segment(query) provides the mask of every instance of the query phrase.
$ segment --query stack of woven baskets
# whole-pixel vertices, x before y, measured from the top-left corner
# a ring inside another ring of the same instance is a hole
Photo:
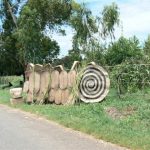
[[[86,103],[90,103],[99,102],[103,100],[107,95],[109,91],[110,83],[109,77],[107,72],[102,67],[97,65],[93,62],[92,62],[82,69],[82,74],[77,84],[77,78],[79,77],[79,73],[77,67],[79,63],[79,62],[75,61],[72,67],[68,73],[61,65],[54,67],[53,67],[49,64],[45,65],[33,64],[28,64],[25,74],[26,74],[26,80],[24,84],[23,91],[25,93],[26,97],[25,101],[28,103],[47,103],[64,104],[62,105],[68,104],[72,104],[75,102],[75,98],[73,93],[72,92],[72,91],[77,93],[79,99]],[[75,91],[71,90],[76,86]]]
[[[34,65],[33,64],[29,64],[26,71],[26,80],[24,84],[23,91],[27,95],[26,100],[27,103],[33,103],[31,102],[42,103],[46,102],[60,104],[73,103],[73,95],[72,95],[70,90],[73,86],[75,82],[77,73],[76,74],[75,67],[77,66],[78,62],[74,62],[74,63],[70,71],[69,72],[65,71],[62,65],[57,66],[53,68],[50,64],[45,65],[43,66],[38,64]]]

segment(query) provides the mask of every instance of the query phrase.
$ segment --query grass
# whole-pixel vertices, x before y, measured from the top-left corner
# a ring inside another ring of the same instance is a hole
[[[17,84],[17,82],[22,81],[23,81],[23,76],[0,76],[0,85],[4,84],[4,85],[9,83],[10,82],[13,84]]]
[[[46,105],[25,105],[27,104],[12,106],[20,109],[46,117],[46,118],[57,122],[67,127],[87,133],[96,137],[97,138],[117,144],[123,146],[133,149],[138,149],[149,150],[150,148],[150,93],[147,93],[147,95],[143,95],[143,93],[139,92],[134,95],[127,95],[122,99],[117,98],[114,94],[114,91],[112,90],[106,100],[101,103],[91,104],[85,104],[83,103],[72,106],[68,106]],[[126,115],[121,118],[113,118],[105,112],[106,108],[113,108],[117,109],[120,113],[127,112],[131,112],[130,115]],[[6,104],[10,106],[9,101],[9,90],[0,90],[0,103]]]

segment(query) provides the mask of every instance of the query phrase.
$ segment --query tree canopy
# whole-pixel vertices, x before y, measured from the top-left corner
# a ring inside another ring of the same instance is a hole
[[[120,14],[118,6],[114,3],[110,5],[104,6],[103,10],[99,14],[99,16],[93,16],[91,10],[86,7],[86,4],[79,4],[73,0],[37,0],[39,1],[31,0],[2,0],[0,3],[0,16],[1,20],[0,33],[0,75],[9,74],[22,74],[26,67],[27,63],[31,62],[36,63],[53,63],[57,64],[62,63],[69,69],[74,60],[94,61],[101,64],[115,65],[124,62],[126,59],[143,55],[150,55],[149,45],[150,41],[149,37],[145,42],[143,50],[140,46],[139,40],[135,37],[128,39],[122,36],[117,41],[115,38],[115,30],[116,26],[119,26],[120,18]],[[72,49],[67,53],[69,54],[61,59],[56,58],[59,56],[60,49],[59,45],[56,40],[52,39],[51,33],[56,32],[60,33],[65,35],[65,31],[62,27],[65,25],[70,26],[73,30]]]
[[[41,63],[52,62],[54,58],[58,56],[60,48],[57,42],[46,35],[45,32],[48,29],[55,30],[59,30],[61,25],[65,24],[69,17],[71,13],[71,1],[67,0],[55,0],[57,1],[49,0],[41,0],[37,1],[31,0],[24,1],[19,0],[13,1],[15,0],[2,0],[1,5],[1,11],[0,13],[3,25],[2,24],[1,40],[2,38],[1,51],[1,57],[5,58],[1,60],[1,68],[0,70],[1,74],[4,73],[3,66],[10,66],[7,68],[12,68],[14,71],[9,72],[5,71],[9,74],[16,74],[15,70],[19,70],[22,72],[26,66],[28,62]],[[21,11],[17,11],[20,6]],[[22,7],[21,7],[21,3],[24,3]],[[15,68],[15,64],[17,65]],[[18,65],[20,66],[18,69]]]
[[[106,60],[109,65],[115,65],[120,64],[126,60],[130,58],[137,58],[142,55],[142,51],[141,50],[139,41],[136,37],[130,38],[128,39],[122,36],[122,37],[119,38],[114,44],[109,46],[108,49],[107,53],[106,54]]]

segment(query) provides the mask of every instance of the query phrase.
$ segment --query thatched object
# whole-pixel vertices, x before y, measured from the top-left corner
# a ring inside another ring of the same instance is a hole
[[[31,63],[30,62],[27,66],[25,73],[25,79],[26,81],[29,80],[29,76],[31,72],[32,72],[34,68],[34,64]]]
[[[75,70],[73,70],[69,72],[68,75],[68,86],[69,88],[73,87],[73,86],[75,83],[77,74]]]
[[[69,93],[69,96],[66,104],[71,105],[72,105],[76,102],[75,101],[74,97],[72,93]]]
[[[79,62],[80,61],[74,61],[74,62],[71,68],[71,71],[76,70],[77,66],[78,68]]]
[[[35,95],[40,91],[41,79],[41,75],[42,67],[44,66],[37,64],[36,64],[34,68],[34,80],[33,78],[34,82],[34,95]]]
[[[50,73],[46,71],[47,72],[42,72],[41,77],[41,81],[40,92],[44,93],[45,94],[49,88],[50,84]]]
[[[34,99],[33,93],[28,92],[26,100],[27,103],[32,103]]]
[[[67,89],[68,85],[68,73],[67,72],[63,70],[64,71],[61,71],[59,76],[59,80],[60,84],[59,82],[60,86],[60,89],[65,90],[63,89]]]
[[[25,81],[24,84],[23,88],[23,92],[26,93],[29,91],[29,81]]]
[[[49,102],[55,102],[55,93],[56,93],[54,89],[51,89],[49,93],[49,97],[48,98]]]
[[[61,95],[62,93],[61,98],[61,102],[62,104],[66,104],[69,98],[69,90],[67,88],[66,90],[62,90],[62,91]]]
[[[34,72],[31,72],[29,75],[29,92],[32,93],[33,93],[34,89],[34,80],[35,82],[34,77]]]
[[[59,72],[63,71],[64,69],[62,65],[57,65],[59,66],[54,67],[54,70],[57,70]]]
[[[61,89],[57,89],[59,90],[55,90],[55,104],[61,104],[62,91]]]
[[[57,70],[53,70],[55,71],[52,71],[51,78],[51,88],[54,89],[58,89],[59,87],[59,72]]]
[[[50,77],[51,70],[51,66],[52,65],[48,64],[47,65],[43,67],[43,69],[41,73],[40,91],[38,95],[37,96],[37,101],[42,101],[43,103],[45,99],[48,98],[48,92],[50,88],[51,76]]]
[[[27,102],[31,102],[35,101],[40,103],[47,102],[46,100],[50,101],[48,102],[53,102],[57,104],[74,104],[75,100],[80,98],[83,101],[87,103],[92,103],[102,101],[108,93],[110,84],[110,80],[109,79],[108,74],[103,68],[99,66],[94,62],[89,63],[87,67],[83,69],[78,72],[79,69],[77,68],[79,63],[78,61],[75,61],[72,66],[68,74],[64,69],[62,65],[57,66],[53,68],[50,64],[48,64],[42,67],[42,66],[38,64],[34,66],[33,64],[28,64],[26,72],[28,81],[25,82],[23,90],[27,95]]]
[[[37,94],[38,93],[40,89],[40,84],[41,86],[40,81],[41,78],[40,73],[35,72],[34,75],[34,80],[33,78],[34,82],[34,88],[33,86],[34,90],[33,88],[34,94]]]

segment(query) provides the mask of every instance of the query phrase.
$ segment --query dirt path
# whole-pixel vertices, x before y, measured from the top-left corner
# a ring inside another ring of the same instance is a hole
[[[38,117],[34,115],[20,111],[21,110],[12,109],[6,106],[0,105],[0,150],[125,150],[125,148],[122,148],[112,144],[105,142],[101,140],[96,140],[93,138],[82,133],[65,128],[57,124]]]

